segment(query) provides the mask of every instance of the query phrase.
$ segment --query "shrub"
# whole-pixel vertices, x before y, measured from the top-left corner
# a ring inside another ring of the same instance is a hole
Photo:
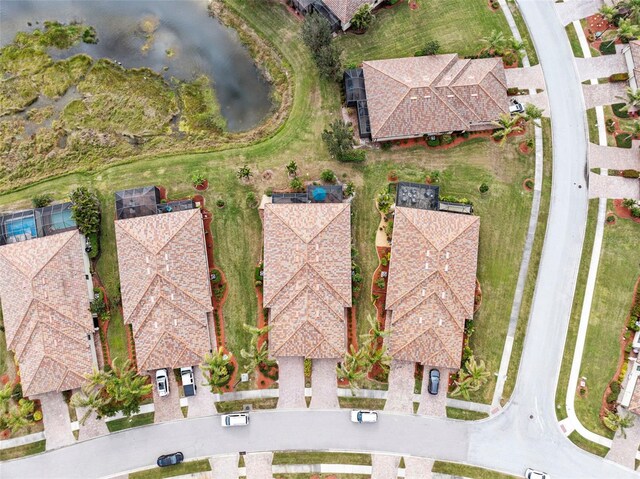
[[[365,3],[358,8],[354,14],[351,20],[351,26],[357,30],[364,31],[368,29],[371,25],[375,19],[375,17],[372,12],[372,7],[369,3]]]
[[[621,389],[621,384],[616,381],[612,381],[614,382],[611,382],[609,386],[610,386],[611,391],[617,394],[619,394]]]
[[[609,82],[620,82],[627,81],[629,78],[628,73],[616,73],[609,76]]]
[[[635,200],[630,198],[625,198],[622,203],[624,207],[629,208],[635,206]]]
[[[329,129],[325,129],[321,135],[323,140],[327,146],[330,155],[340,161],[345,161],[340,158],[348,151],[352,150],[354,145],[353,131],[352,124],[341,119],[337,119],[329,125]]]
[[[247,192],[245,200],[248,207],[252,208],[256,207],[258,203],[257,200],[255,193],[252,191],[248,192]]]
[[[615,121],[613,119],[609,118],[610,119],[607,119],[605,123],[606,129],[607,132],[612,133],[615,131],[616,127]]]
[[[625,178],[639,178],[640,176],[640,172],[636,170],[632,169],[627,169],[622,171],[622,176]]]
[[[535,185],[533,180],[529,179],[528,178],[525,182],[525,186],[529,189],[533,189]]]
[[[36,410],[33,416],[34,421],[38,422],[42,420],[42,413],[40,410]]]
[[[94,297],[93,301],[91,301],[90,305],[90,309],[91,313],[101,316],[106,313],[107,309],[104,299],[104,295],[101,289],[97,288],[94,288]]]
[[[336,176],[334,172],[332,170],[326,169],[327,170],[323,170],[320,176],[321,176],[321,180],[327,183],[334,183],[336,180]]]
[[[388,221],[385,228],[385,232],[387,236],[387,238],[391,238],[391,237],[393,233],[394,222],[395,221],[391,220],[389,221]]]
[[[381,277],[379,277],[375,282],[376,287],[380,288],[378,289],[383,289],[385,286],[385,279]]]
[[[387,265],[388,267],[388,260],[385,254],[380,260],[381,265],[386,267]]]
[[[32,206],[35,208],[42,208],[50,205],[53,200],[53,198],[50,194],[44,193],[45,194],[41,194],[34,196],[31,200]]]
[[[480,186],[479,189],[480,193],[486,193],[488,190],[489,192],[489,187],[487,183],[483,182]]]
[[[619,118],[628,118],[628,113],[625,108],[626,107],[625,103],[618,103],[612,105],[612,109],[615,116]]]
[[[216,206],[219,208],[223,208],[225,205],[225,201],[221,199],[217,199],[219,200],[216,200]]]
[[[468,131],[465,131],[462,133],[462,137],[466,139],[469,138],[470,134]]]
[[[239,179],[244,180],[248,180],[252,175],[251,169],[246,165],[244,165],[237,170],[236,175]]]
[[[344,191],[345,196],[350,197],[354,195],[355,193],[355,184],[352,182],[354,181],[350,181],[345,184]]]
[[[16,383],[12,390],[12,398],[15,400],[19,400],[23,398],[23,392],[22,388],[21,383]]]
[[[436,147],[440,145],[440,138],[436,137],[429,137],[427,140],[427,145],[431,147]]]
[[[613,41],[604,41],[600,44],[599,51],[604,55],[609,55],[614,54],[616,53],[615,42]]]
[[[306,378],[310,378],[312,373],[312,362],[310,358],[305,358],[304,361],[304,375]]]
[[[383,151],[387,151],[391,149],[392,145],[392,142],[386,141],[388,142],[382,142],[381,144],[381,148]]]
[[[443,134],[441,137],[441,143],[447,145],[445,144],[449,144],[453,142],[453,138],[452,135],[448,134]]]
[[[303,189],[304,186],[302,181],[299,178],[295,177],[297,178],[293,178],[290,182],[290,188],[295,191],[299,191]]]
[[[79,187],[74,190],[70,194],[72,217],[76,223],[80,232],[86,236],[92,233],[98,233],[100,228],[100,204],[97,195],[89,190],[85,187]]]
[[[97,233],[92,233],[87,236],[87,239],[89,242],[87,249],[91,249],[87,252],[90,259],[94,259],[98,256],[100,251],[99,242],[99,237]]]
[[[210,274],[210,277],[212,284],[216,285],[220,283],[222,279],[222,276],[220,271],[216,269],[213,269]]]
[[[636,206],[632,207],[631,206],[630,211],[631,215],[635,218],[640,218],[640,207]]]
[[[197,187],[201,186],[205,183],[206,179],[203,173],[199,172],[194,172],[192,175],[191,180],[193,185]]]
[[[439,42],[435,40],[430,40],[432,41],[428,41],[422,49],[415,52],[414,56],[418,57],[419,56],[426,56],[435,55],[439,52],[440,48]]]
[[[271,197],[273,193],[273,187],[268,187],[265,192],[265,195],[269,197]]]
[[[519,93],[519,89],[516,87],[511,87],[507,89],[507,95],[512,96],[518,95]]]
[[[384,214],[388,213],[393,203],[393,197],[388,191],[383,191],[378,194],[377,201],[377,205],[379,210]]]
[[[357,150],[349,150],[343,153],[338,159],[339,161],[344,162],[350,162],[357,163],[364,162],[366,158],[366,154],[364,150],[361,149]]]
[[[286,165],[286,169],[289,176],[297,176],[297,172],[298,168],[297,163],[293,160],[292,160]]]

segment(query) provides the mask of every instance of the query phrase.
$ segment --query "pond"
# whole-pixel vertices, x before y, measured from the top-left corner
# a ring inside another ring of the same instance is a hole
[[[76,21],[95,27],[100,41],[96,44],[81,43],[65,51],[49,51],[54,58],[61,59],[83,52],[95,58],[109,58],[121,63],[126,68],[148,67],[161,74],[168,80],[172,77],[189,81],[204,73],[212,80],[221,109],[229,131],[244,131],[256,126],[269,112],[272,106],[270,86],[239,39],[235,31],[222,25],[218,20],[209,16],[206,0],[182,0],[162,1],[140,0],[129,1],[89,0],[76,1],[66,0],[1,0],[0,5],[0,45],[11,43],[16,33],[41,28],[44,21],[53,20],[65,23]]]

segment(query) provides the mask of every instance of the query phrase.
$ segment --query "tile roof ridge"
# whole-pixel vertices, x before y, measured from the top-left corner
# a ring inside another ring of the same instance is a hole
[[[440,100],[448,110],[452,113],[466,126],[465,121],[457,112],[455,108],[451,107],[448,103],[437,90],[439,89],[437,88],[445,88],[450,89],[450,87],[446,86],[442,87],[429,88],[433,91],[433,92]]]
[[[449,86],[447,86],[448,90],[451,91],[452,94],[456,96],[456,97],[468,110],[476,119],[480,119],[480,115],[477,114],[474,108],[471,107],[469,103],[462,98],[455,89]]]
[[[173,302],[167,299],[165,294],[159,294],[157,298],[154,298],[153,304],[151,306],[148,313],[144,315],[143,319],[138,328],[137,327],[135,332],[139,332],[147,322],[152,313],[156,308],[156,307],[161,300],[166,302],[176,309],[180,311],[189,319],[193,322],[202,325],[195,317]],[[162,331],[167,331],[163,326]]]
[[[455,319],[455,314],[451,310],[434,291],[417,302],[413,307],[409,309],[401,315],[397,315],[395,311],[392,317],[392,323],[401,320],[415,310],[431,297],[435,297],[437,301],[441,304],[451,317]],[[427,281],[430,280],[433,276],[438,275],[443,276],[437,271],[416,285],[417,286],[410,290],[403,296],[403,298],[411,293],[415,292],[420,287]],[[448,289],[452,291],[454,299],[460,304],[462,304],[462,302],[451,288],[448,282],[443,279],[447,285]]]
[[[33,306],[37,301],[33,296],[32,296],[28,306],[25,313],[19,321],[14,333],[12,337],[10,342],[7,340],[7,348],[15,351],[15,345],[13,344],[16,338],[18,332],[22,330],[23,326],[29,312]],[[6,334],[6,327],[5,332]]]
[[[502,110],[501,106],[498,103],[489,93],[480,83],[478,83],[478,87],[485,93],[488,99],[504,113],[506,113],[506,111]]]
[[[446,347],[444,347],[444,342],[439,335],[435,332],[433,327],[431,327],[417,335],[403,345],[399,348],[395,350],[391,353],[392,357],[398,352],[401,352],[406,349],[410,346],[416,341],[420,338],[428,334],[431,334],[436,337],[441,346],[441,349],[429,356],[429,359],[433,358],[439,351],[444,351],[451,361],[455,362],[454,358],[448,352]]]
[[[272,302],[286,286],[288,286],[291,282],[308,264],[305,260],[297,271],[295,271],[287,281],[283,283],[281,287],[274,293],[272,298],[268,301],[264,301],[264,307],[271,307]],[[285,306],[289,304],[290,301],[285,304]]]
[[[428,86],[435,85],[439,82],[441,78],[447,74],[452,69],[454,65],[461,61],[457,53],[450,54],[448,55],[453,55],[451,58],[437,76],[433,80]],[[463,68],[464,69],[466,68],[466,64]]]
[[[343,297],[332,285],[316,268],[313,264],[309,263],[308,264],[309,266],[314,273],[322,280],[328,290],[333,291],[334,295],[335,296],[342,299],[345,303],[349,304],[350,300],[346,298]]]
[[[197,299],[187,290],[182,288],[172,280],[166,276],[162,272],[158,272],[155,274],[164,280],[172,286],[179,292],[183,294],[188,297],[196,303],[206,308],[211,308],[207,311],[211,311],[214,307],[210,304],[203,303]]]
[[[462,307],[463,311],[464,309],[467,314],[469,314],[473,315],[473,311],[468,311],[468,309],[465,305],[461,298],[457,295],[455,290],[451,285],[451,284],[445,277],[440,270],[436,270],[435,274],[437,275],[444,281],[448,288],[452,293],[455,298]],[[446,306],[445,304],[445,309],[449,310]]]
[[[394,107],[390,111],[390,112],[384,120],[378,130],[379,131],[383,130],[389,121],[391,117],[395,112],[411,91],[412,87],[399,79],[384,72],[374,66],[369,62],[364,62],[379,73],[385,76],[395,82],[407,88],[407,90],[405,94],[399,98]],[[376,135],[373,131],[371,133],[375,139]],[[367,100],[371,99],[371,97],[367,97]],[[366,83],[366,76],[365,81]]]
[[[173,334],[163,328],[162,334],[158,338],[155,342],[149,353],[146,357],[144,361],[142,361],[142,367],[139,368],[139,370],[148,370],[146,366],[150,357],[156,349],[158,345],[165,335],[169,337],[178,343],[182,344],[182,351],[178,358],[184,353],[184,350],[187,350],[199,357],[201,356],[188,346],[186,341],[185,341],[180,337]]]
[[[288,229],[296,236],[305,244],[307,244],[307,243],[298,232],[294,230],[282,216],[277,212],[277,208],[269,208],[273,213],[287,229]]]
[[[2,255],[14,268],[18,270],[24,275],[26,279],[30,281],[42,271],[51,261],[71,240],[76,235],[70,234],[68,238],[63,242],[53,251],[48,259],[37,271],[33,271],[31,275],[26,272],[15,263],[9,259],[6,255]],[[78,230],[72,230],[74,231],[64,232],[53,236],[64,237],[64,233],[73,233]],[[48,238],[46,236],[41,238]],[[40,238],[34,238],[37,239],[42,239]]]

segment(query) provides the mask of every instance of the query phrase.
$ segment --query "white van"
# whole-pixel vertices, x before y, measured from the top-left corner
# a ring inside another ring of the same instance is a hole
[[[246,413],[233,413],[231,414],[226,414],[221,416],[221,423],[222,427],[245,426],[249,424],[249,415]]]
[[[377,422],[378,416],[375,411],[351,410],[351,421],[355,423],[373,423]]]

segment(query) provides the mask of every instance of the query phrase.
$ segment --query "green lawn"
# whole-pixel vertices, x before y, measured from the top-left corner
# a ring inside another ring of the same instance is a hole
[[[599,144],[599,134],[596,114],[595,109],[596,108],[592,108],[587,110],[586,114],[587,114],[588,127],[589,133],[589,138],[590,142],[594,143]]]
[[[224,414],[227,413],[241,411],[244,405],[251,405],[252,409],[272,409],[276,408],[278,398],[264,398],[266,399],[244,400],[217,402],[215,404],[218,413]]]
[[[382,399],[375,399],[352,397],[339,397],[338,400],[341,408],[352,409],[383,410],[386,400]]]
[[[448,474],[456,477],[460,476],[472,479],[516,479],[516,476],[509,475],[478,467],[440,461],[436,461],[431,471],[444,474]]]
[[[576,431],[574,431],[568,436],[571,441],[579,447],[595,455],[603,457],[609,452],[609,448],[603,446],[592,442],[586,439],[582,436]]]
[[[584,56],[577,34],[575,29],[573,25],[570,24],[565,27],[566,31],[573,53],[575,57],[583,58]]]
[[[40,453],[45,451],[46,440],[43,440],[12,448],[4,449],[0,450],[0,461],[3,461],[17,458],[29,455]]]
[[[135,472],[128,475],[129,479],[159,479],[202,472],[211,471],[211,466],[208,459],[203,460],[189,461],[176,465],[162,468],[158,467],[142,471]]]
[[[544,163],[543,182],[539,214],[533,246],[521,306],[518,322],[514,339],[513,347],[502,397],[504,398],[502,402],[503,406],[510,397],[515,386],[527,326],[534,293],[537,276],[546,230],[550,200],[552,175],[552,144],[550,119],[543,118],[543,147]]]
[[[480,39],[490,34],[494,30],[504,31],[505,36],[512,36],[502,10],[492,11],[485,0],[450,0],[446,2],[430,2],[419,0],[419,9],[411,10],[406,2],[397,3],[392,9],[377,9],[376,14],[376,22],[363,36],[348,32],[338,38],[338,44],[345,49],[346,62],[359,64],[365,60],[371,60],[412,56],[430,40],[437,40],[441,46],[441,53],[458,52],[461,56],[474,55],[482,48]]]
[[[323,452],[308,451],[284,452],[274,452],[272,465],[299,464],[344,464],[371,465],[371,454],[351,453]]]
[[[525,22],[516,4],[512,1],[508,1],[508,5],[511,11],[517,27],[526,45],[526,52],[530,62],[531,66],[537,65],[539,63],[536,51],[535,50],[534,45]]]
[[[467,410],[450,407],[446,407],[447,418],[449,418],[470,421],[478,420],[487,418],[489,415],[485,413]]]
[[[630,310],[634,286],[640,274],[640,249],[637,241],[640,236],[640,225],[631,221],[618,218],[615,225],[605,227],[604,232],[602,253],[600,259],[584,352],[579,377],[586,377],[588,392],[584,398],[576,396],[576,413],[583,425],[592,431],[612,438],[612,432],[605,428],[598,416],[604,391],[615,373],[620,353],[620,337]],[[613,210],[613,204],[609,202],[608,209]]]
[[[126,429],[145,425],[152,424],[154,420],[154,413],[153,412],[149,413],[145,413],[132,416],[129,418],[123,418],[107,422],[107,426],[110,432],[114,432]]]
[[[561,420],[567,417],[566,406],[566,399],[567,389],[570,372],[583,302],[590,261],[593,247],[597,216],[597,206],[598,200],[593,199],[589,203],[588,218],[579,270],[574,297],[571,314],[557,387],[556,396],[556,409],[558,420]]]

